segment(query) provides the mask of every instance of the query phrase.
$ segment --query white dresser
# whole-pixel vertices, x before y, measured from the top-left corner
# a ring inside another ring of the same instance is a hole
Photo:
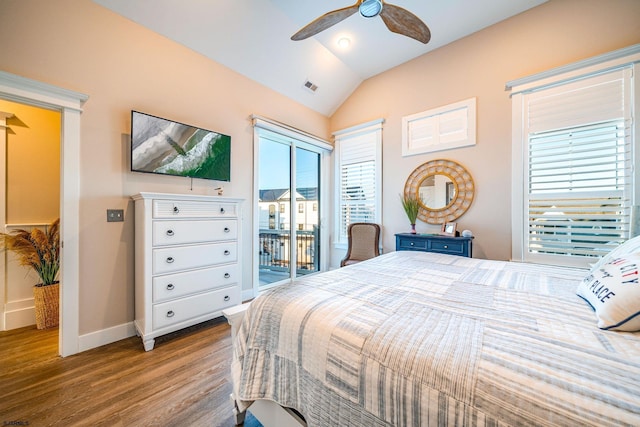
[[[153,350],[156,337],[223,315],[221,310],[241,303],[241,238],[241,200],[223,197],[152,193],[141,193],[132,197],[135,202],[135,324],[137,332],[141,337],[146,351]]]

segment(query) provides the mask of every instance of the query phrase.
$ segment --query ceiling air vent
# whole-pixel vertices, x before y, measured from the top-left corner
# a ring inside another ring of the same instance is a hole
[[[310,91],[310,92],[315,93],[318,88],[318,86],[308,80],[306,80],[303,85],[303,87]]]

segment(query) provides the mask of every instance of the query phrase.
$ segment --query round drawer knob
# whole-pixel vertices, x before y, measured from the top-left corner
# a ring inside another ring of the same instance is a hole
[[[174,231],[170,229],[166,231],[166,235],[168,236],[172,236],[174,235]]]
[[[176,206],[173,207],[173,212],[177,214],[178,212],[179,214],[179,208]]]
[[[448,249],[448,245],[444,245],[444,249]]]
[[[176,287],[172,284],[168,284],[166,287],[167,290],[174,290],[175,288]]]
[[[225,250],[224,253],[225,257],[226,256],[230,255],[230,251],[229,250]]]
[[[410,245],[413,246],[414,246],[414,242],[411,242]]]
[[[220,213],[223,214],[225,213],[225,210],[222,206],[220,209]]]
[[[167,264],[168,262],[169,264],[174,262],[174,258],[172,257],[167,257],[166,260]]]
[[[225,273],[224,276],[224,278],[230,278],[230,273]]]
[[[224,230],[225,233],[229,233],[230,232],[230,228],[229,227],[225,227]]]
[[[166,317],[170,318],[174,316],[175,315],[174,311],[171,310],[167,312]]]
[[[230,301],[230,296],[226,295],[224,297],[224,301]]]

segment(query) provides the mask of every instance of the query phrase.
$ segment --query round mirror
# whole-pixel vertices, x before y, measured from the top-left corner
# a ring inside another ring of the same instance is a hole
[[[438,209],[443,209],[450,205],[453,201],[457,192],[457,188],[455,183],[450,176],[446,175],[443,173],[435,173],[426,176],[422,181],[418,187],[418,199],[423,208],[435,210]]]
[[[464,167],[454,161],[441,159],[427,162],[415,169],[407,179],[404,190],[405,196],[417,198],[420,202],[420,208],[418,214],[419,219],[430,224],[440,224],[454,221],[465,213],[470,206],[474,196],[474,185],[472,177]]]

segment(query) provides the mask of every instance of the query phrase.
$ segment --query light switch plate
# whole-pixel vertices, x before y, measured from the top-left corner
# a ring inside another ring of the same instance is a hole
[[[107,209],[107,222],[123,222],[124,220],[124,214],[123,209]]]

